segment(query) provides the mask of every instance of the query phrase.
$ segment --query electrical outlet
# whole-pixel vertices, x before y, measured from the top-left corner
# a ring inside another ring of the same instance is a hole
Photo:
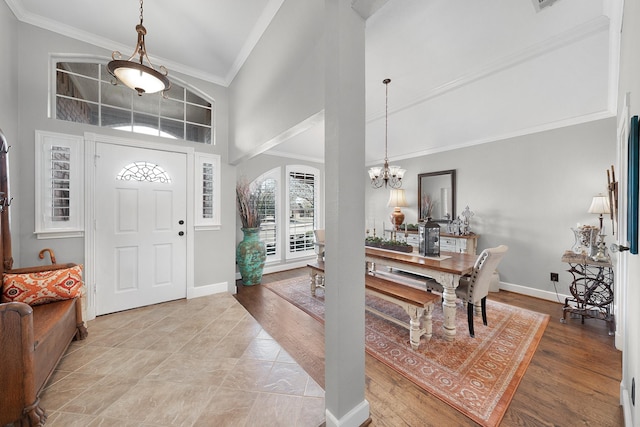
[[[553,282],[557,282],[559,281],[559,277],[558,273],[552,273],[554,272],[550,273],[550,280]]]

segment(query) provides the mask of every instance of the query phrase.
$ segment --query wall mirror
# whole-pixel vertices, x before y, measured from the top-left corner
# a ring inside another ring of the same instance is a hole
[[[433,221],[440,222],[446,222],[456,218],[456,170],[446,170],[437,172],[423,173],[418,175],[418,191],[419,221],[425,221],[429,216]]]

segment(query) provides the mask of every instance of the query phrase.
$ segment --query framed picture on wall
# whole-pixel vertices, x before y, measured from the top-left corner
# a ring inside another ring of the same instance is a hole
[[[639,180],[639,121],[638,116],[632,116],[630,124],[628,143],[628,160],[627,213],[627,239],[629,242],[630,253],[634,254],[638,254],[638,202]]]

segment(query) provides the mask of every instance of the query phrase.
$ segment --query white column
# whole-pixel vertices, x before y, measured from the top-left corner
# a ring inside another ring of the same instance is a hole
[[[351,8],[351,0],[325,0],[326,29],[325,80],[325,239],[326,243],[325,260],[325,395],[327,426],[361,426],[369,417],[369,405],[365,398],[364,302],[364,187],[367,177],[364,161],[365,133],[364,40],[364,19]]]

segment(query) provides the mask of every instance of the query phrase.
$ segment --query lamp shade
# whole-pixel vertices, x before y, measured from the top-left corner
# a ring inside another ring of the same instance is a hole
[[[117,60],[109,62],[107,69],[110,73],[115,76],[124,84],[130,88],[136,90],[140,96],[143,93],[154,93],[167,90],[170,86],[168,78],[164,75],[154,69],[133,61]]]
[[[609,202],[607,197],[601,194],[593,197],[592,202],[588,210],[588,213],[597,214],[607,214],[611,212]]]
[[[408,205],[406,201],[404,189],[390,189],[390,196],[388,202],[388,207],[407,207]]]

